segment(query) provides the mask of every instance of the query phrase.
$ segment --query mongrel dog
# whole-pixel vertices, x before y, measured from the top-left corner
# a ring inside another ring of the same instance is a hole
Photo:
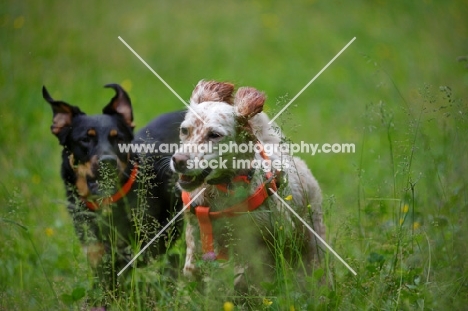
[[[137,133],[135,140],[132,108],[130,99],[126,92],[118,84],[108,84],[116,93],[100,115],[87,116],[78,107],[52,99],[44,86],[43,97],[51,105],[53,112],[53,123],[50,129],[63,147],[62,155],[61,174],[66,190],[69,211],[72,217],[76,231],[84,247],[89,263],[98,273],[101,283],[109,289],[116,289],[116,275],[132,257],[136,250],[150,240],[162,226],[166,224],[181,207],[181,203],[174,185],[173,173],[168,168],[171,155],[159,153],[144,156],[120,151],[117,145],[121,144],[150,142],[155,143],[179,143],[178,130],[185,113],[179,112],[162,115]],[[155,242],[142,258],[151,253],[156,255],[165,253],[167,245],[165,239],[161,238]]]
[[[262,111],[266,95],[253,88],[241,86],[233,97],[234,84],[201,80],[195,88],[190,98],[190,107],[180,127],[181,148],[172,156],[171,168],[179,175],[178,184],[182,191],[184,205],[189,203],[196,195],[203,191],[190,206],[190,211],[185,213],[186,225],[185,233],[187,248],[184,274],[190,276],[197,274],[195,262],[199,259],[210,260],[233,258],[237,260],[236,269],[239,275],[257,280],[270,275],[275,264],[273,253],[278,234],[290,230],[289,239],[294,240],[295,249],[300,251],[302,259],[307,265],[317,260],[319,252],[315,237],[282,204],[272,191],[279,191],[283,197],[293,198],[288,202],[300,216],[308,222],[321,237],[325,236],[325,227],[322,220],[321,203],[321,192],[317,182],[304,162],[298,158],[285,154],[275,153],[268,156],[260,147],[269,144],[281,144],[282,134],[276,129],[268,125],[269,119]],[[234,150],[220,156],[221,144],[257,145],[256,151],[244,153]],[[205,145],[204,150],[193,151],[195,145]],[[241,167],[239,160],[249,164]],[[276,170],[271,164],[276,163]],[[237,278],[236,282],[243,278]]]

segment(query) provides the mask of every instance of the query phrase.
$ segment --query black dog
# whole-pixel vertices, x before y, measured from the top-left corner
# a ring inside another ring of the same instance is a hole
[[[69,210],[74,222],[75,229],[82,243],[90,265],[96,269],[100,284],[113,291],[116,287],[116,275],[129,261],[181,208],[181,201],[169,165],[171,153],[153,152],[149,154],[138,154],[130,150],[122,150],[118,148],[131,142],[146,143],[155,143],[156,147],[162,143],[179,143],[179,125],[183,121],[185,112],[176,112],[163,115],[153,121],[134,136],[133,112],[130,99],[126,92],[117,84],[105,85],[115,90],[116,94],[100,115],[88,116],[77,107],[53,99],[43,86],[43,97],[51,105],[53,112],[53,122],[51,130],[63,147],[61,173],[66,189]],[[139,262],[145,257],[163,254],[177,234],[177,227],[173,227],[166,236],[155,241],[149,249],[139,258]]]

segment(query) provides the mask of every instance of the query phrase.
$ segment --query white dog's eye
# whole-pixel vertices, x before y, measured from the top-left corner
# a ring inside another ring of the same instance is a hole
[[[180,130],[180,135],[184,135],[185,136],[189,134],[189,132],[188,128],[184,127],[181,127]]]
[[[211,140],[214,140],[219,139],[223,137],[223,135],[219,133],[211,131],[211,132],[208,133],[207,138]]]

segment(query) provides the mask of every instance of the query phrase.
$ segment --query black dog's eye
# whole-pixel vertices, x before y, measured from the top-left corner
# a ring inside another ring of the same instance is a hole
[[[209,132],[207,136],[208,138],[209,139],[214,140],[222,138],[223,136],[222,134],[215,132],[211,131],[213,132]]]
[[[180,134],[186,136],[184,135],[188,135],[189,133],[189,132],[188,128],[184,127],[181,127],[180,130]]]
[[[116,129],[111,129],[108,135],[109,142],[112,144],[116,144],[123,143],[124,141],[124,137],[123,133],[120,132]]]

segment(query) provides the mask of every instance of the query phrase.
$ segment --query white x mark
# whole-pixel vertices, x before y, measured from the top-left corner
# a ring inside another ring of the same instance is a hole
[[[196,198],[204,192],[205,188],[204,188],[172,219],[158,233],[149,243],[148,242],[116,276],[120,276],[152,243],[175,221]],[[358,275],[323,239],[280,197],[277,193],[270,189],[271,192],[280,199],[291,212],[314,234],[321,243],[325,246],[355,275]],[[119,36],[119,40],[149,69],[174,95],[204,123],[206,123],[200,117],[162,78],[146,62]],[[355,36],[320,72],[282,109],[268,124],[272,124],[275,119],[289,107],[296,98],[300,96],[304,90],[311,85],[320,74],[328,68],[328,67],[356,38]]]

